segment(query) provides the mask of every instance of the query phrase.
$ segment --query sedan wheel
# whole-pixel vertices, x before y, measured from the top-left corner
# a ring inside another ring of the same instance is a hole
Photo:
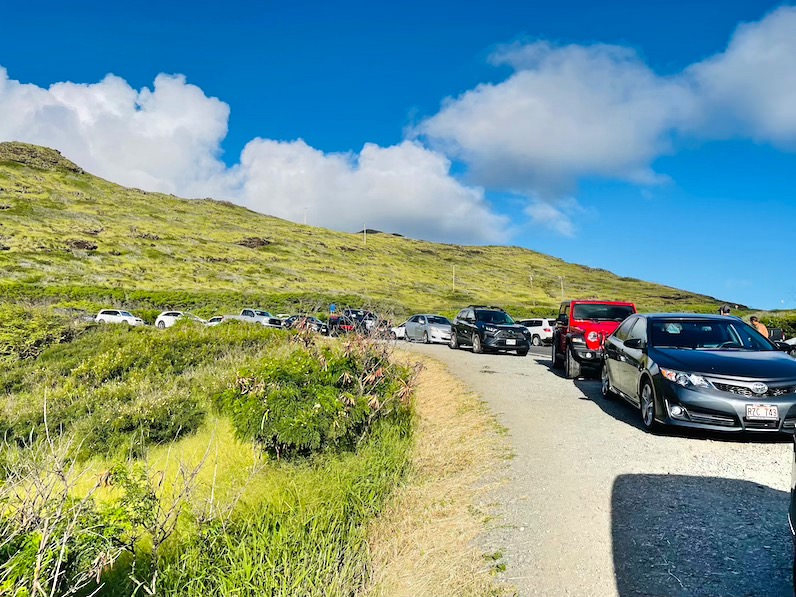
[[[423,342],[426,344],[430,343],[429,339],[428,334],[427,332],[424,332],[423,337]]]
[[[157,323],[157,327],[162,330],[163,329],[165,329],[165,323],[164,321],[160,321]]]
[[[472,348],[473,352],[478,354],[483,353],[483,348],[480,337],[475,332],[472,336]]]
[[[541,342],[539,335],[533,335],[532,340],[533,347],[534,346],[540,346]]]
[[[604,398],[609,400],[614,398],[615,394],[611,388],[610,381],[607,364],[603,363],[601,374],[601,393]]]
[[[640,397],[640,408],[642,419],[642,423],[647,430],[651,430],[655,428],[656,424],[655,415],[656,415],[655,408],[654,392],[652,386],[648,381],[644,381],[641,388]]]

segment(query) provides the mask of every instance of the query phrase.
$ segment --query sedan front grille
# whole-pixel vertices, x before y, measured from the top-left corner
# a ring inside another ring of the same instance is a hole
[[[688,409],[688,414],[691,421],[698,423],[732,427],[737,425],[736,418],[730,416],[701,412],[696,412],[692,409]]]
[[[499,330],[495,335],[496,338],[515,339],[522,339],[525,337],[522,332],[513,330]]]
[[[789,394],[796,393],[796,386],[791,385],[787,386],[773,387],[769,387],[767,392],[763,394],[757,394],[753,392],[750,387],[743,385],[724,383],[719,382],[715,380],[711,380],[712,383],[718,390],[750,398],[759,397],[777,397]]]

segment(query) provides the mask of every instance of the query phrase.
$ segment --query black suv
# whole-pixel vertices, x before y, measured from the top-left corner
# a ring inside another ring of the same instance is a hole
[[[530,333],[526,327],[515,323],[513,319],[502,309],[498,307],[471,305],[461,310],[453,321],[449,347],[455,349],[462,345],[471,345],[474,353],[503,350],[508,351],[516,351],[517,355],[524,356],[528,353],[531,344]]]

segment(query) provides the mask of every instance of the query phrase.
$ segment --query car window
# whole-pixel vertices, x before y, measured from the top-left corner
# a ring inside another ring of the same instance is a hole
[[[409,322],[416,323],[418,322],[418,316],[414,316],[410,318]]]
[[[121,316],[128,317],[134,317],[130,312],[124,311],[120,311],[119,313]]]
[[[514,320],[506,313],[502,311],[480,310],[476,310],[476,319],[481,322],[499,325],[513,324]]]
[[[715,320],[657,320],[653,322],[651,330],[651,345],[660,348],[681,348],[699,350],[738,350],[773,351],[777,348],[748,325],[741,321],[729,318],[725,321]]]
[[[635,312],[631,306],[579,303],[574,306],[573,314],[572,318],[576,320],[617,321],[621,321]]]
[[[634,324],[632,327],[628,336],[628,339],[638,339],[646,341],[647,335],[647,329],[646,320],[643,318],[634,318]]]
[[[428,322],[431,324],[444,325],[451,325],[451,323],[447,318],[440,316],[432,316],[428,318]]]
[[[255,310],[254,312],[257,316],[266,317],[272,317],[272,314],[271,316],[270,312],[259,310]]]
[[[635,323],[639,318],[629,318],[620,325],[615,332],[614,335],[616,338],[622,341],[626,340],[629,336],[630,331]]]

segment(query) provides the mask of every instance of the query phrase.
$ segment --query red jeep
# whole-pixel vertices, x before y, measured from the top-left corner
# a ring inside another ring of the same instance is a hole
[[[612,333],[626,317],[636,312],[635,304],[628,302],[589,300],[572,300],[561,303],[552,340],[552,368],[564,368],[566,377],[570,379],[580,377],[583,370],[588,369],[594,374],[599,374],[602,364],[604,338]]]

